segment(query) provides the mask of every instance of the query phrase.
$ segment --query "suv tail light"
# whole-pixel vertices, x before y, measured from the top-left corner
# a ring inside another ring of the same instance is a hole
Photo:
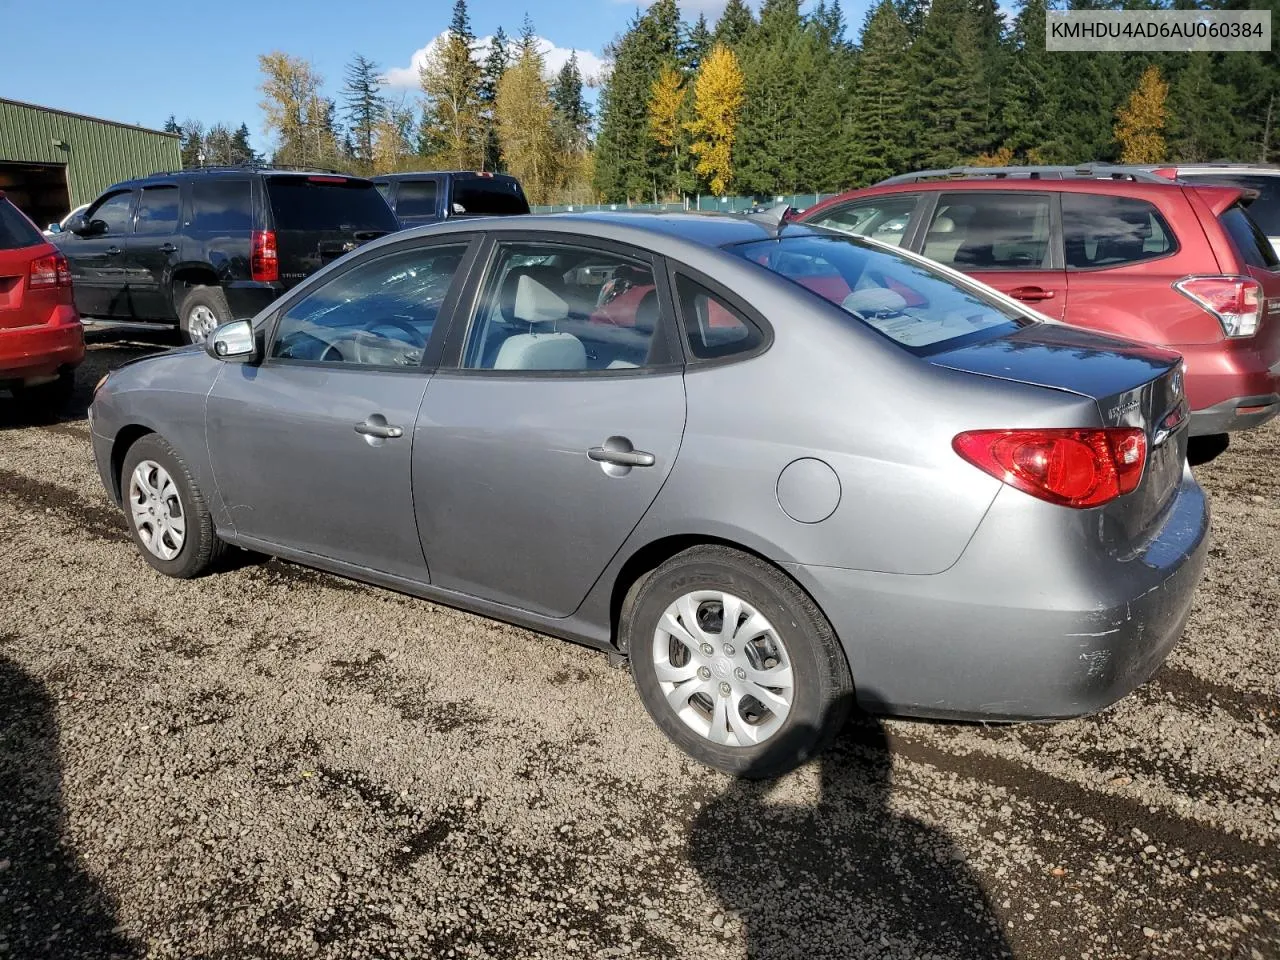
[[[1040,499],[1059,505],[1081,509],[1100,506],[1135,490],[1141,481],[1147,454],[1147,439],[1143,430],[1135,428],[1069,429],[982,430],[962,433],[953,439],[953,448],[962,458],[1003,482]]]
[[[1257,332],[1261,315],[1262,289],[1259,282],[1248,277],[1232,276],[1194,276],[1173,283],[1174,288],[1220,320],[1225,335],[1232,338],[1249,337]]]
[[[252,280],[258,282],[275,282],[279,280],[279,264],[275,231],[255,230],[252,235],[251,274]]]
[[[56,253],[36,258],[30,263],[29,280],[29,288],[38,289],[54,287],[70,287],[72,282],[68,261],[60,251]]]

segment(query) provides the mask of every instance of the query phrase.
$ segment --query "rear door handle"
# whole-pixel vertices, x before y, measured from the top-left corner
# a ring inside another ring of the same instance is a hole
[[[1014,298],[1026,302],[1036,302],[1053,299],[1055,296],[1055,291],[1033,286],[1027,286],[1014,289],[1009,294]]]
[[[159,247],[159,251],[166,254],[170,254],[176,252],[177,248],[176,246],[170,243],[165,243]]]
[[[112,246],[105,249],[104,253],[108,256],[118,256],[121,252],[121,248],[114,246]]]
[[[587,455],[592,461],[627,467],[652,467],[656,461],[655,454],[643,451],[610,449],[602,446],[590,448]]]
[[[365,421],[354,425],[354,429],[356,433],[366,437],[381,439],[397,439],[403,436],[404,432],[403,427],[387,424],[384,418],[379,415],[374,415]]]

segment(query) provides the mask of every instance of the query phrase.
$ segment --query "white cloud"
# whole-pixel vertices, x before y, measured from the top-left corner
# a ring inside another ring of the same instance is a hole
[[[585,80],[589,83],[597,82],[602,76],[606,68],[605,60],[591,51],[557,47],[552,41],[538,36],[536,40],[549,72],[558,72],[576,52],[579,66]],[[447,33],[442,33],[427,44],[413,53],[407,67],[392,67],[381,76],[390,87],[416,89],[419,85],[420,71],[433,51],[447,38]],[[487,36],[476,40],[476,58],[482,62],[491,49],[492,37]],[[518,47],[513,41],[508,48],[514,53]]]

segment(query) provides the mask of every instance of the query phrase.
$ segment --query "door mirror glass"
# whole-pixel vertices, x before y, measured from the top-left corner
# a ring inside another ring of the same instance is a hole
[[[237,320],[218,326],[208,338],[206,342],[207,352],[215,358],[223,361],[245,363],[255,361],[257,352],[254,330],[250,320]]]
[[[48,223],[45,229],[46,232],[52,234],[57,234],[63,232],[60,223]]]

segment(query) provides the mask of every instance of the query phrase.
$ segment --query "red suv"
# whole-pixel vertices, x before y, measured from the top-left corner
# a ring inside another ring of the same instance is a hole
[[[0,191],[0,390],[9,390],[19,401],[47,413],[64,407],[74,389],[74,369],[85,357],[83,329],[73,301],[71,279],[67,260]]]
[[[1280,261],[1267,238],[1245,211],[1252,194],[1237,187],[1172,182],[1151,172],[1103,168],[1026,167],[1022,168],[976,168],[908,174],[834,198],[804,212],[797,219],[907,248],[969,275],[1051,317],[1075,325],[1172,348],[1186,358],[1186,392],[1193,410],[1192,435],[1210,435],[1259,426],[1280,413]]]

